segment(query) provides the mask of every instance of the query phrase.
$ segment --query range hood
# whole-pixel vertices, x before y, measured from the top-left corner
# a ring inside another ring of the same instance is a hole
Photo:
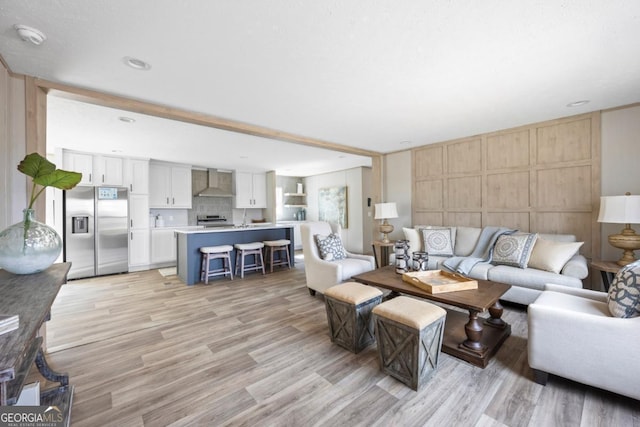
[[[223,172],[216,169],[207,169],[207,187],[197,194],[200,197],[233,197],[232,186],[232,176],[231,172]]]

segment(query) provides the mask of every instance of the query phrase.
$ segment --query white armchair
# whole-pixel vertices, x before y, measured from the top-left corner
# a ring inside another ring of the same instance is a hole
[[[330,224],[326,222],[307,222],[301,225],[301,231],[306,279],[310,294],[315,295],[316,291],[323,293],[325,289],[347,280],[352,276],[376,269],[374,256],[354,254],[346,251],[347,258],[335,261],[325,261],[320,257],[314,237],[317,233],[325,236],[334,233],[340,235],[341,227],[335,224]]]
[[[546,285],[545,289],[533,304],[528,305],[528,363],[533,370],[536,382],[545,385],[549,373],[636,399],[640,399],[640,369],[638,369],[638,354],[640,354],[640,317],[630,318],[619,318],[611,316],[608,307],[606,293],[555,285]]]

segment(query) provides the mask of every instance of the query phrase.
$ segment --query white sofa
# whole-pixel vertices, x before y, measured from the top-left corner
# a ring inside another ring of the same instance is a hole
[[[634,398],[640,400],[640,369],[637,369],[637,357],[640,352],[640,317],[630,318],[619,318],[611,316],[608,306],[606,293],[582,289],[573,289],[563,286],[547,285],[536,301],[528,306],[528,363],[534,370],[536,383],[545,384],[549,373]]]
[[[304,258],[304,262],[307,285],[312,296],[317,292],[324,293],[325,289],[347,280],[353,276],[359,274],[375,269],[375,260],[373,256],[356,254],[345,251],[347,256],[345,259],[330,261],[323,260],[320,256],[314,237],[317,234],[324,236],[334,233],[340,235],[341,231],[341,227],[337,224],[330,224],[326,222],[307,222],[301,225],[301,234]]]
[[[582,280],[588,276],[588,265],[585,257],[577,253],[562,267],[560,274],[549,271],[545,271],[533,268],[521,268],[505,265],[499,265],[488,263],[480,263],[475,265],[466,276],[476,279],[487,280],[508,284],[513,287],[500,299],[524,305],[532,304],[543,290],[546,283],[552,283],[572,288],[583,288]],[[458,226],[450,228],[455,229],[455,234],[453,250],[454,256],[466,257],[473,253],[483,228]],[[424,250],[420,229],[427,228],[443,228],[429,225],[417,225],[412,228],[404,228],[405,236],[410,242],[410,254],[416,250]],[[559,242],[575,242],[577,238],[573,235],[563,234],[538,234],[538,238]],[[447,257],[429,255],[429,269],[440,269]],[[416,234],[420,240],[416,241]]]

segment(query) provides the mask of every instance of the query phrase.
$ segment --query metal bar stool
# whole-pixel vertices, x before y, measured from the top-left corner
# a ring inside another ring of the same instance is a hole
[[[274,266],[286,266],[290,269],[291,268],[289,247],[291,241],[287,239],[280,239],[282,240],[263,241],[265,248],[265,258],[266,262],[270,265],[270,271],[272,274]],[[274,260],[274,253],[278,253],[278,257]],[[281,253],[281,252],[285,252],[286,256]]]
[[[236,277],[238,274],[238,269],[240,269],[240,277],[244,279],[244,273],[249,271],[262,270],[262,274],[265,275],[264,260],[262,251],[265,245],[261,242],[253,242],[249,243],[235,244],[236,252],[236,260],[235,267]],[[252,255],[254,256],[254,264],[245,264],[245,258]]]
[[[202,247],[200,250],[202,256],[201,269],[201,281],[208,285],[208,278],[220,275],[229,275],[232,281],[233,279],[233,275],[231,263],[231,252],[234,248],[229,245]],[[211,261],[217,259],[222,259],[222,268],[211,270]]]

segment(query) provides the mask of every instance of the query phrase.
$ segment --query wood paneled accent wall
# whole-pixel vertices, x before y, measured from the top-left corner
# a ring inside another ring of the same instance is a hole
[[[413,224],[451,225],[480,227],[490,225],[507,226],[530,232],[575,234],[584,243],[581,253],[588,257],[598,257],[600,248],[600,228],[596,220],[599,206],[600,188],[600,112],[595,112],[447,142],[412,149],[413,177]]]

